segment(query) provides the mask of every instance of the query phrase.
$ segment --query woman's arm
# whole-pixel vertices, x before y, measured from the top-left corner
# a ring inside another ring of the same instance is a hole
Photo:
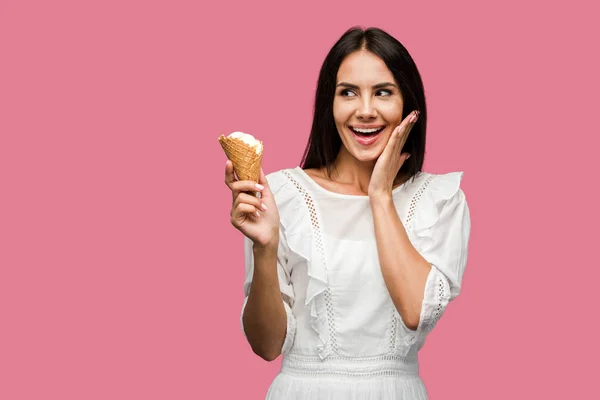
[[[293,290],[283,278],[286,273],[282,264],[284,260],[283,251],[281,260],[278,259],[280,243],[285,245],[285,239],[281,240],[280,219],[276,202],[268,181],[262,169],[260,170],[259,185],[252,181],[240,181],[235,178],[232,161],[226,161],[225,182],[232,192],[233,202],[231,214],[231,224],[244,234],[245,272],[244,291],[246,296],[241,317],[242,329],[253,351],[262,358],[268,361],[274,360],[283,350],[283,346],[290,347],[295,331],[295,320],[291,312],[283,302],[283,292],[289,297],[293,295]],[[257,190],[261,192],[260,198],[246,194]],[[278,278],[282,269],[282,283]]]
[[[278,277],[277,260],[278,243],[264,247],[253,245],[254,267],[253,276],[249,294],[242,318],[244,330],[248,341],[255,353],[267,361],[271,361],[278,357],[281,352],[286,335],[287,325],[287,316],[282,300]]]
[[[419,323],[426,282],[432,266],[419,254],[410,241],[398,214],[391,195],[372,196],[370,200],[374,219],[374,227],[379,259],[383,276],[387,287],[394,304],[407,328],[416,331]]]

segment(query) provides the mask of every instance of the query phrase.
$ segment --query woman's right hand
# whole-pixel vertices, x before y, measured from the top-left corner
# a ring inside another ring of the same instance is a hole
[[[229,159],[226,164],[225,175],[225,182],[232,192],[233,201],[231,213],[230,213],[232,225],[243,233],[247,237],[252,240],[255,246],[264,247],[274,246],[277,247],[279,239],[279,226],[280,220],[278,211],[275,200],[263,171],[261,167],[259,182],[261,186],[257,186],[257,182],[249,181],[238,181],[234,175],[233,163]],[[256,197],[243,192],[261,192],[261,198]]]

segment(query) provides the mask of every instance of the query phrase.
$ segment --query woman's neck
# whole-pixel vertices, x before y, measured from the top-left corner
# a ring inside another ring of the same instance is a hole
[[[365,162],[358,160],[351,155],[342,147],[332,166],[330,179],[337,182],[353,187],[359,192],[367,192],[376,160]]]
[[[354,188],[359,192],[367,193],[372,174],[377,160],[363,162],[355,158],[342,147],[331,168],[331,176],[327,175],[327,171],[324,171],[326,176],[331,180]],[[405,174],[400,174],[394,183],[394,187],[403,183],[406,179]]]

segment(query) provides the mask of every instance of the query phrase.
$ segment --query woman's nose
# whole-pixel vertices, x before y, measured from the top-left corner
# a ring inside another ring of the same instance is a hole
[[[358,118],[365,119],[371,119],[376,117],[377,113],[370,100],[364,100],[359,107],[356,115]]]

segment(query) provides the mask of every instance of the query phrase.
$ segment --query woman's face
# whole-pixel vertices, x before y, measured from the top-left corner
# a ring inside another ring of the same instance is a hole
[[[341,64],[337,74],[336,89],[333,105],[333,113],[336,126],[345,150],[358,160],[364,162],[375,161],[382,153],[392,132],[401,123],[403,107],[403,98],[392,74],[383,61],[371,52],[361,50],[348,55]]]

